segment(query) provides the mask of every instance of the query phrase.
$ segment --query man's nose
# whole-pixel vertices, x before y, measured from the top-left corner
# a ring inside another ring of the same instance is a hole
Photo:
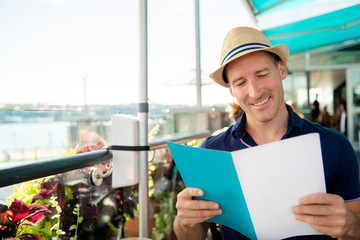
[[[252,81],[249,85],[249,90],[248,92],[250,97],[255,98],[260,94],[260,87],[258,83],[257,84],[255,80],[253,83]]]

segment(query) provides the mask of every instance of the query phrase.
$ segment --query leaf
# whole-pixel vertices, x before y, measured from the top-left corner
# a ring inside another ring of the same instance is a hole
[[[50,230],[52,230],[57,229],[59,225],[58,224],[57,222],[56,224],[54,224]]]
[[[28,218],[27,216],[27,220],[28,220],[35,223],[39,222],[43,219],[45,218],[45,213],[51,213],[51,212],[46,206],[38,204],[33,204],[29,206],[30,212]]]
[[[51,222],[46,222],[45,224],[44,231],[45,229],[45,233],[48,233],[46,234],[51,235],[52,230],[51,232],[51,225],[52,227]]]
[[[68,150],[70,151],[62,154],[61,155],[62,157],[69,156],[77,154],[77,152],[78,146],[74,147],[76,148],[71,148]]]
[[[45,239],[41,237],[36,235],[27,233],[27,234],[22,235],[18,238],[21,240],[41,240]]]
[[[84,218],[80,216],[78,219],[78,223],[81,224]]]
[[[56,231],[57,235],[63,235],[66,233],[60,229],[59,229]]]
[[[10,205],[9,210],[10,210],[15,214],[13,218],[13,220],[14,222],[18,220],[20,220],[24,218],[29,214],[30,210],[28,206],[23,202],[19,200],[15,199],[13,203]]]
[[[71,225],[69,229],[69,231],[74,230],[76,230],[77,226],[75,225]]]

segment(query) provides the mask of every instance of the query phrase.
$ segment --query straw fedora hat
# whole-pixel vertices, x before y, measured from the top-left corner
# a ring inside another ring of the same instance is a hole
[[[253,52],[260,51],[264,51],[271,52],[279,56],[279,57],[286,66],[289,54],[289,50],[287,46],[283,44],[273,46],[267,37],[260,31],[256,29],[249,27],[238,27],[229,31],[224,40],[221,54],[220,59],[220,67],[214,72],[210,76],[214,81],[222,86],[227,87],[225,82],[223,78],[223,71],[226,65],[232,61],[240,57]]]

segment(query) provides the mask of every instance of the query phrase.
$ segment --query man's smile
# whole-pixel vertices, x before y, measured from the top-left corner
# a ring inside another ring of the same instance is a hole
[[[255,106],[260,106],[264,104],[269,101],[270,97],[267,98],[260,102],[253,104]]]

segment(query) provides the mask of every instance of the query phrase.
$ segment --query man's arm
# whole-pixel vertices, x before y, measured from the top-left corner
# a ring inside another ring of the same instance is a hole
[[[338,195],[322,193],[317,193],[304,197],[299,200],[300,204],[292,208],[297,220],[309,223],[313,228],[319,232],[330,236],[334,238],[344,239],[360,239],[360,200],[345,203],[343,199]]]
[[[219,205],[215,202],[199,200],[193,200],[192,197],[197,196],[203,196],[204,192],[202,190],[195,188],[186,188],[178,194],[176,206],[177,210],[177,215],[174,221],[174,231],[178,239],[181,240],[196,239],[201,240],[206,238],[207,232],[209,228],[210,224],[205,221],[213,217],[222,213],[221,209],[219,209]]]

